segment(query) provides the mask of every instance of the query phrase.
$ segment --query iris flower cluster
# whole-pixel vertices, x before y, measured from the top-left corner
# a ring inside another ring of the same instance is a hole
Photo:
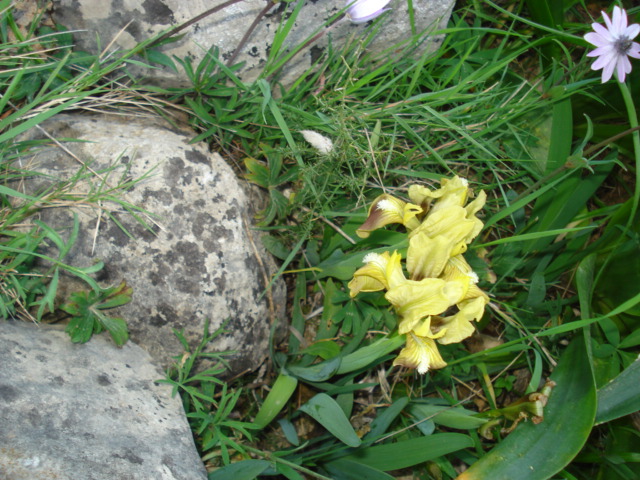
[[[475,215],[485,204],[486,194],[481,190],[474,200],[467,203],[471,192],[465,179],[456,176],[450,179],[443,178],[440,189],[432,190],[420,185],[413,185],[408,189],[409,203],[385,193],[375,199],[369,210],[368,218],[356,233],[362,238],[368,237],[371,231],[392,224],[401,223],[407,230],[409,242],[404,269],[401,254],[397,252],[369,253],[364,258],[365,266],[357,270],[349,285],[351,298],[362,292],[386,291],[385,297],[394,308],[399,318],[398,329],[400,334],[406,334],[406,344],[393,364],[417,369],[422,375],[430,369],[442,368],[447,365],[438,351],[437,344],[458,343],[474,333],[473,322],[481,319],[489,298],[477,285],[478,277],[463,256],[469,244],[481,231],[483,224]]]

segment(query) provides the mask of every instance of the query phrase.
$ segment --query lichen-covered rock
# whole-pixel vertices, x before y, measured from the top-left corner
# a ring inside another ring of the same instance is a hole
[[[123,280],[133,288],[132,302],[113,310],[128,322],[132,340],[147,350],[164,368],[185,351],[172,330],[181,330],[193,347],[201,340],[205,321],[209,319],[212,332],[229,319],[225,333],[210,345],[210,349],[219,351],[236,350],[236,354],[229,358],[234,373],[256,368],[268,354],[269,333],[276,316],[283,318],[284,288],[281,280],[263,297],[267,280],[276,270],[274,262],[264,249],[257,233],[250,228],[253,212],[247,195],[232,170],[218,154],[210,154],[205,144],[189,145],[192,133],[172,129],[154,120],[108,115],[57,115],[40,126],[54,138],[77,139],[63,143],[76,159],[54,144],[20,160],[29,170],[47,175],[29,177],[25,183],[28,193],[43,189],[74,176],[85,161],[84,178],[69,185],[70,193],[92,191],[96,197],[107,197],[109,189],[122,182],[134,181],[121,199],[151,214],[135,213],[148,226],[143,225],[122,207],[106,200],[100,201],[111,218],[91,205],[69,203],[57,208],[44,208],[39,216],[43,221],[68,238],[76,214],[80,221],[80,233],[64,262],[77,267],[87,267],[99,260],[106,265],[95,275],[103,286],[117,285]],[[87,287],[66,274],[61,279],[59,288],[61,300],[72,292]],[[41,131],[33,129],[29,138],[42,138]],[[44,253],[54,256],[58,252],[52,244]]]
[[[83,30],[75,34],[75,45],[86,51],[97,52],[96,33],[100,40],[102,48],[115,39],[113,47],[128,49],[156,34],[187,21],[215,6],[210,0],[148,0],[135,2],[119,0],[53,0],[53,20],[73,30]],[[180,41],[163,46],[161,51],[170,56],[189,57],[197,64],[204,58],[208,49],[218,46],[223,62],[230,58],[250,25],[266,4],[266,0],[242,0],[200,21],[180,33],[185,35]],[[385,13],[384,24],[369,47],[371,51],[381,52],[410,38],[413,32],[434,31],[446,25],[455,0],[392,0],[390,12]],[[240,75],[245,82],[252,81],[262,71],[272,48],[274,36],[282,20],[297,2],[282,1],[276,4],[259,24],[238,56],[235,63],[245,62]],[[345,18],[330,28],[328,33],[312,43],[286,67],[282,79],[285,84],[291,83],[310,67],[327,47],[329,35],[334,48],[339,48],[355,33],[362,33],[364,26],[353,24]],[[308,0],[304,4],[288,37],[286,47],[301,45],[329,19],[346,6],[347,0]],[[166,84],[188,84],[186,75],[168,70],[155,70],[144,73]],[[443,37],[435,36],[421,44],[418,53],[438,46]],[[409,2],[415,11],[410,15],[408,9]]]
[[[195,480],[208,478],[200,459],[179,396],[172,397],[170,385],[156,383],[165,376],[151,361],[149,355],[131,342],[118,350],[105,338],[97,338],[86,344],[71,344],[61,327],[0,320],[0,468],[0,476],[3,480],[76,479],[109,480],[119,479],[142,480]]]

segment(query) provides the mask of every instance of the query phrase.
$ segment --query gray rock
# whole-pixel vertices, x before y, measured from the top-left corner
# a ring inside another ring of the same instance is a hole
[[[131,342],[118,349],[104,338],[96,338],[85,344],[72,344],[61,328],[9,321],[0,323],[0,475],[3,480],[112,480],[117,479],[140,480],[195,480],[208,478],[197,451],[179,397],[171,398],[171,386],[155,382],[164,376],[151,362],[149,355]]]
[[[68,238],[75,212],[81,223],[77,241],[63,262],[78,267],[87,267],[100,260],[106,265],[96,276],[103,286],[117,285],[123,280],[133,288],[133,301],[112,311],[128,322],[132,340],[149,352],[159,365],[165,367],[185,351],[172,330],[182,330],[193,347],[201,341],[205,319],[210,319],[212,333],[228,319],[227,332],[210,344],[209,350],[238,352],[230,359],[232,374],[256,368],[268,354],[270,327],[277,315],[282,319],[285,300],[283,281],[276,282],[274,289],[262,297],[268,277],[278,269],[263,247],[258,234],[249,228],[253,214],[251,202],[229,165],[218,154],[210,154],[205,144],[189,145],[193,133],[176,130],[150,119],[102,115],[65,115],[57,116],[41,125],[54,138],[76,139],[85,143],[64,142],[65,146],[77,156],[76,160],[54,144],[20,160],[31,170],[45,175],[28,178],[25,184],[29,193],[71,178],[78,170],[82,161],[100,177],[87,171],[84,179],[71,184],[69,193],[106,190],[120,181],[145,177],[126,192],[124,200],[151,213],[153,217],[137,214],[149,224],[149,229],[142,226],[134,217],[112,202],[104,201],[103,206],[119,224],[101,215],[94,206],[70,203],[60,208],[44,208],[39,216],[43,221]],[[60,302],[71,293],[88,287],[65,274],[60,281]],[[58,251],[52,244],[44,253],[54,256]],[[41,138],[40,130],[31,130],[30,138]]]
[[[149,0],[135,2],[116,0],[53,0],[54,20],[70,29],[86,31],[75,34],[75,42],[81,50],[97,52],[96,33],[103,48],[115,39],[113,47],[128,49],[158,33],[185,22],[212,8],[215,4],[208,0]],[[186,33],[183,39],[160,49],[166,54],[180,58],[191,57],[196,65],[205,57],[207,50],[214,46],[218,47],[223,61],[230,58],[247,29],[266,4],[265,0],[244,0],[204,19],[180,33]],[[234,63],[246,62],[240,76],[246,82],[253,81],[263,69],[272,47],[274,35],[287,11],[291,11],[296,2],[280,2],[264,18],[253,33]],[[310,67],[327,47],[327,36],[331,36],[333,47],[338,49],[355,34],[363,33],[365,26],[352,24],[347,18],[330,27],[329,33],[311,44],[287,66],[282,79],[283,83],[290,84]],[[310,0],[305,2],[287,39],[287,47],[300,45],[330,18],[346,6],[346,0]],[[411,37],[412,29],[407,0],[393,0],[389,5],[393,11],[385,13],[384,24],[369,47],[372,52],[381,52]],[[446,26],[455,0],[413,0],[415,33],[434,31]],[[188,85],[187,78],[181,70],[179,74],[166,70],[144,71],[157,83],[172,85]],[[423,43],[416,53],[436,48],[442,40],[442,36],[433,36]]]

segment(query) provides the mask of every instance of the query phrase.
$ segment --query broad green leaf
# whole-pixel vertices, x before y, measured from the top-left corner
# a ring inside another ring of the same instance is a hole
[[[112,317],[101,315],[100,320],[103,326],[108,330],[117,346],[121,346],[125,344],[129,337],[127,323],[122,318]]]
[[[328,359],[332,358],[336,356],[340,353],[340,346],[336,342],[329,340],[321,340],[314,343],[300,352],[302,354],[318,356],[324,359]]]
[[[596,410],[596,391],[591,365],[588,359],[584,338],[580,336],[574,339],[562,356],[551,378],[557,384],[550,395],[549,400],[544,412],[544,421],[537,425],[530,422],[521,424],[497,446],[483,456],[467,470],[459,476],[457,480],[514,480],[546,480],[564,468],[575,457],[587,440],[592,428]]]
[[[640,410],[640,359],[638,359],[607,384],[598,390],[598,404],[596,416],[596,420],[597,424],[604,423]]]
[[[615,252],[610,256],[602,255],[600,265],[606,256],[606,266],[599,276],[597,286],[594,290],[594,299],[604,302],[610,308],[614,308],[638,293],[638,283],[640,280],[640,255],[638,255],[638,247],[637,240],[634,239],[617,246]],[[640,308],[635,308],[626,313],[636,315],[640,315]]]
[[[295,427],[291,421],[285,418],[283,418],[278,420],[278,423],[280,426],[284,435],[288,442],[297,447],[300,443],[300,441],[296,431]]]
[[[632,347],[640,345],[640,327],[633,332],[624,338],[620,343],[619,348],[623,349]]]
[[[263,428],[271,422],[287,403],[289,399],[295,390],[298,380],[294,377],[281,373],[276,380],[272,388],[257,414],[254,420],[254,424],[259,428]]]
[[[593,285],[596,256],[595,254],[591,254],[583,259],[579,264],[576,273],[576,284],[581,312],[583,318],[589,318],[591,315],[591,306],[593,290]]]
[[[276,463],[276,472],[282,475],[289,480],[305,480],[305,478],[293,468],[280,462]]]
[[[94,323],[95,321],[92,317],[90,318],[73,317],[69,322],[65,330],[70,336],[72,342],[77,343],[85,343],[90,339],[94,331]]]
[[[273,236],[269,235],[263,235],[261,238],[262,243],[269,252],[276,257],[282,260],[286,259],[289,254],[289,248],[285,245],[283,241]]]
[[[531,16],[533,20],[549,27],[556,27],[562,24],[563,18],[563,0],[526,0],[527,7],[529,8]]]
[[[307,414],[313,418],[337,438],[348,446],[357,447],[362,443],[360,439],[355,432],[341,408],[334,399],[323,393],[315,395],[310,401],[301,406],[299,410]]]
[[[254,479],[268,468],[270,467],[270,462],[263,460],[255,460],[245,460],[223,467],[208,474],[208,480],[252,480]]]
[[[327,463],[322,466],[331,474],[331,478],[338,480],[393,480],[394,477],[379,470],[364,464],[345,459],[339,459]]]
[[[367,465],[378,470],[389,471],[414,466],[463,449],[473,446],[474,442],[470,437],[456,433],[444,433],[423,437],[419,437],[409,440],[363,448],[342,458],[348,460]]]
[[[290,374],[304,380],[312,382],[321,382],[326,380],[333,376],[340,366],[341,362],[341,357],[335,357],[331,359],[308,367],[292,366],[287,366],[287,369]]]
[[[384,434],[395,419],[399,415],[409,402],[409,397],[400,397],[394,401],[392,405],[386,408],[380,412],[371,424],[371,430],[363,437],[367,440],[376,438]]]
[[[354,371],[363,368],[391,352],[402,346],[405,342],[404,336],[399,335],[390,337],[384,337],[367,346],[361,348],[350,354],[344,356],[341,363],[336,374],[342,374]]]
[[[414,403],[411,407],[410,412],[419,420],[430,418],[435,423],[450,428],[461,430],[477,429],[488,421],[488,419],[475,417],[475,412],[469,411],[461,407],[450,407],[446,406],[421,403]]]
[[[564,227],[569,224],[586,204],[610,173],[613,163],[609,163],[595,168],[593,174],[583,177],[581,171],[575,171],[555,189],[548,192],[537,200],[531,217],[538,219],[532,226],[530,233],[557,229]],[[543,249],[553,242],[553,237],[545,237],[525,243],[522,247],[522,251],[526,253]]]

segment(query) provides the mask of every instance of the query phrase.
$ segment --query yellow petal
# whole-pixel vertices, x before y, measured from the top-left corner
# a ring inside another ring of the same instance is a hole
[[[412,331],[414,334],[420,337],[428,337],[432,339],[437,339],[443,337],[446,333],[446,328],[439,328],[439,330],[435,332],[431,325],[431,321],[432,317],[428,317],[422,320],[415,325]],[[438,319],[441,317],[434,317],[433,318]]]
[[[423,318],[443,313],[450,307],[458,303],[463,297],[466,292],[466,287],[462,281],[447,282],[441,279],[429,278],[419,281],[407,280],[391,289],[386,293],[385,297],[394,307],[397,313],[402,319],[398,326],[401,334],[409,332]]]
[[[455,244],[447,237],[443,235],[439,235],[434,238],[427,236],[423,231],[410,238],[406,263],[411,279],[416,280],[420,280],[424,278],[436,278],[440,276],[449,260],[454,254],[454,247],[458,251]]]
[[[481,232],[484,225],[482,221],[474,215],[485,205],[486,199],[486,194],[484,191],[480,191],[477,198],[466,206],[465,209],[467,213],[467,219],[473,222],[473,227],[465,239],[466,242],[469,243]]]
[[[407,336],[406,345],[395,360],[393,366],[403,366],[409,368],[416,368],[420,374],[424,374],[430,369],[437,369],[445,367],[446,363],[442,358],[438,351],[436,343],[431,339],[427,337],[420,337],[411,332]]]
[[[466,260],[462,255],[456,255],[449,258],[443,270],[442,278],[448,281],[461,280],[466,278],[471,280],[472,283],[477,283],[479,279],[476,273],[472,269]]]
[[[483,297],[479,297],[461,302],[458,306],[460,309],[458,313],[452,316],[440,319],[441,325],[440,327],[444,333],[437,341],[442,344],[458,343],[472,335],[476,330],[471,322],[480,320],[484,313],[486,302]]]
[[[410,238],[424,232],[429,238],[434,238],[441,235],[449,238],[452,243],[457,244],[464,241],[476,227],[475,224],[479,220],[474,217],[473,220],[466,217],[466,210],[462,207],[453,205],[446,208],[435,211],[430,211],[419,227],[410,233]]]
[[[437,199],[436,204],[432,207],[432,211],[439,209],[446,208],[451,205],[464,206],[469,192],[468,183],[466,179],[455,176],[450,179],[444,178],[441,181],[441,188],[433,191],[423,186],[415,185],[411,186],[408,193],[412,202],[418,205],[428,204],[433,199]]]
[[[410,230],[417,228],[421,222],[415,217],[422,212],[422,208],[414,204],[408,203],[387,194],[383,194],[375,199],[370,208],[367,220],[356,230],[356,234],[362,238],[367,238],[373,230],[395,223],[401,223]]]
[[[440,277],[447,281],[463,281],[468,278],[469,285],[463,299],[466,300],[479,297],[483,298],[486,305],[489,301],[489,298],[487,294],[480,289],[476,285],[479,280],[477,275],[471,268],[462,255],[458,255],[449,259]]]
[[[468,182],[464,179],[456,176],[450,179],[443,178],[441,181],[442,185],[440,189],[432,191],[425,187],[417,185],[414,185],[409,188],[409,196],[412,202],[423,207],[424,210],[428,210],[427,218],[442,210],[446,210],[452,213],[451,207],[459,207],[465,209],[464,219],[468,232],[462,237],[466,243],[470,243],[480,232],[483,226],[483,222],[474,215],[483,207],[486,201],[486,194],[483,190],[479,192],[477,198],[470,203],[465,208],[465,204],[471,191],[468,187]],[[459,212],[455,214],[458,220],[462,220],[462,216]],[[434,206],[429,207],[430,203],[435,200]]]
[[[354,297],[361,292],[371,292],[378,291],[392,287],[406,281],[401,264],[401,255],[394,250],[393,254],[386,252],[379,254],[373,252],[366,255],[363,260],[366,265],[355,272],[354,277],[350,282],[348,286],[350,290],[350,296]]]

